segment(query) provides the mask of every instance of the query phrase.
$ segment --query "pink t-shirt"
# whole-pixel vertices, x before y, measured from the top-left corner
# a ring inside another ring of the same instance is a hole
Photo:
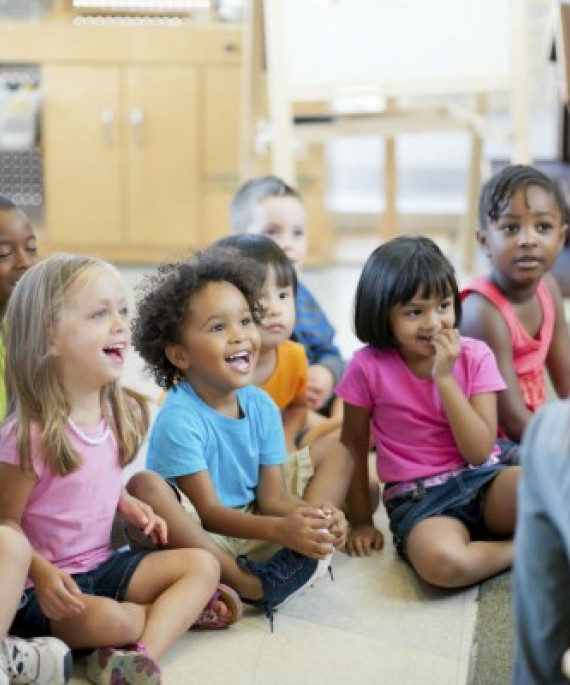
[[[398,482],[427,477],[450,470],[463,467],[467,464],[457,447],[436,386],[432,379],[420,379],[412,373],[396,350],[380,350],[367,346],[355,353],[335,391],[346,403],[371,409],[372,428],[377,452],[377,469],[379,477],[383,482]],[[493,353],[484,342],[462,337],[460,354],[454,365],[453,374],[466,397],[504,390],[506,386],[498,370]]]
[[[534,413],[546,400],[546,384],[544,366],[551,346],[556,316],[555,304],[551,293],[544,280],[540,280],[536,293],[542,313],[542,323],[535,339],[527,332],[510,303],[496,286],[485,276],[474,278],[461,293],[462,300],[474,292],[481,294],[497,308],[505,320],[511,336],[513,360],[513,364],[518,377],[521,394],[529,411]]]
[[[88,571],[97,567],[111,555],[110,541],[113,518],[116,511],[122,487],[122,478],[116,440],[111,430],[102,444],[88,444],[68,430],[71,443],[83,457],[83,464],[76,471],[64,476],[54,475],[39,451],[39,433],[37,427],[32,427],[32,463],[37,479],[24,510],[21,525],[35,551],[59,568],[71,574]],[[14,423],[10,421],[0,427],[0,461],[12,464],[19,464],[15,446],[15,434],[12,430]],[[99,425],[82,431],[89,437],[95,439],[102,437],[107,427],[103,420]]]

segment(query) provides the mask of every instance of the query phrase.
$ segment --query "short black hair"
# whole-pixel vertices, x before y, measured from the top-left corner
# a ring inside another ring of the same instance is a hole
[[[133,346],[140,354],[158,385],[164,389],[170,389],[180,378],[179,370],[168,360],[165,352],[168,345],[179,343],[191,299],[210,282],[227,282],[241,291],[249,306],[255,321],[259,321],[259,294],[265,280],[264,269],[254,261],[243,257],[234,249],[213,246],[200,252],[195,253],[183,261],[160,265],[155,272],[146,276],[137,289],[137,313],[132,322]]]
[[[297,290],[297,277],[295,268],[285,252],[275,241],[263,234],[238,234],[225,237],[216,242],[214,246],[234,248],[239,251],[241,255],[253,259],[264,268],[266,279],[269,267],[273,267],[278,287],[292,287],[295,294]]]
[[[531,165],[510,165],[500,171],[484,184],[479,200],[479,230],[486,230],[490,221],[497,221],[509,202],[513,194],[522,187],[526,189],[531,186],[538,186],[553,196],[560,212],[563,224],[568,224],[570,216],[567,202],[559,184],[553,179]]]
[[[438,247],[431,239],[420,236],[400,236],[376,248],[369,257],[363,268],[356,290],[354,313],[354,325],[356,335],[360,341],[379,349],[395,349],[399,347],[390,323],[390,312],[396,306],[409,302],[419,291],[423,297],[429,298],[433,296],[445,297],[452,294],[454,299],[455,324],[458,328],[461,317],[461,301],[454,268]]]

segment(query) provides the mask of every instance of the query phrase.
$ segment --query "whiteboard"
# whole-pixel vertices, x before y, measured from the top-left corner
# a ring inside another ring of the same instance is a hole
[[[284,56],[287,87],[301,100],[304,91],[308,97],[327,91],[355,91],[373,88],[383,94],[448,92],[452,93],[500,90],[508,88],[512,73],[513,12],[516,4],[521,12],[522,0],[266,0],[266,12],[277,11],[274,20],[279,16],[279,30],[274,23],[273,40],[279,41]]]

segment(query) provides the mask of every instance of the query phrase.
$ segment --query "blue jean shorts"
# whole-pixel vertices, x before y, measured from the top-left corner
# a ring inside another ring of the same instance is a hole
[[[454,518],[462,522],[467,528],[473,540],[490,539],[490,534],[483,523],[483,505],[486,488],[495,477],[508,466],[499,463],[478,468],[467,469],[452,477],[443,484],[425,488],[418,479],[418,488],[386,502],[385,506],[389,519],[394,544],[398,553],[407,559],[406,550],[407,540],[412,528],[425,519],[437,516],[444,516]]]
[[[113,552],[111,556],[99,566],[91,571],[71,575],[83,593],[89,595],[103,596],[121,602],[125,601],[128,586],[134,573],[145,556],[153,552],[147,551],[122,550]],[[9,632],[14,635],[24,638],[51,635],[50,619],[45,616],[40,606],[35,588],[30,588],[24,592],[17,612]]]

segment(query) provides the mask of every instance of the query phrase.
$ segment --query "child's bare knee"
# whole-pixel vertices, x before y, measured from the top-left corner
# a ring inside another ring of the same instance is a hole
[[[148,503],[152,502],[156,498],[166,493],[171,487],[157,474],[151,471],[140,471],[132,476],[127,483],[127,490],[131,495]]]
[[[427,559],[425,559],[415,567],[421,577],[429,583],[438,587],[449,588],[459,587],[465,584],[466,570],[466,561],[460,553],[445,547],[440,547],[433,550]]]

